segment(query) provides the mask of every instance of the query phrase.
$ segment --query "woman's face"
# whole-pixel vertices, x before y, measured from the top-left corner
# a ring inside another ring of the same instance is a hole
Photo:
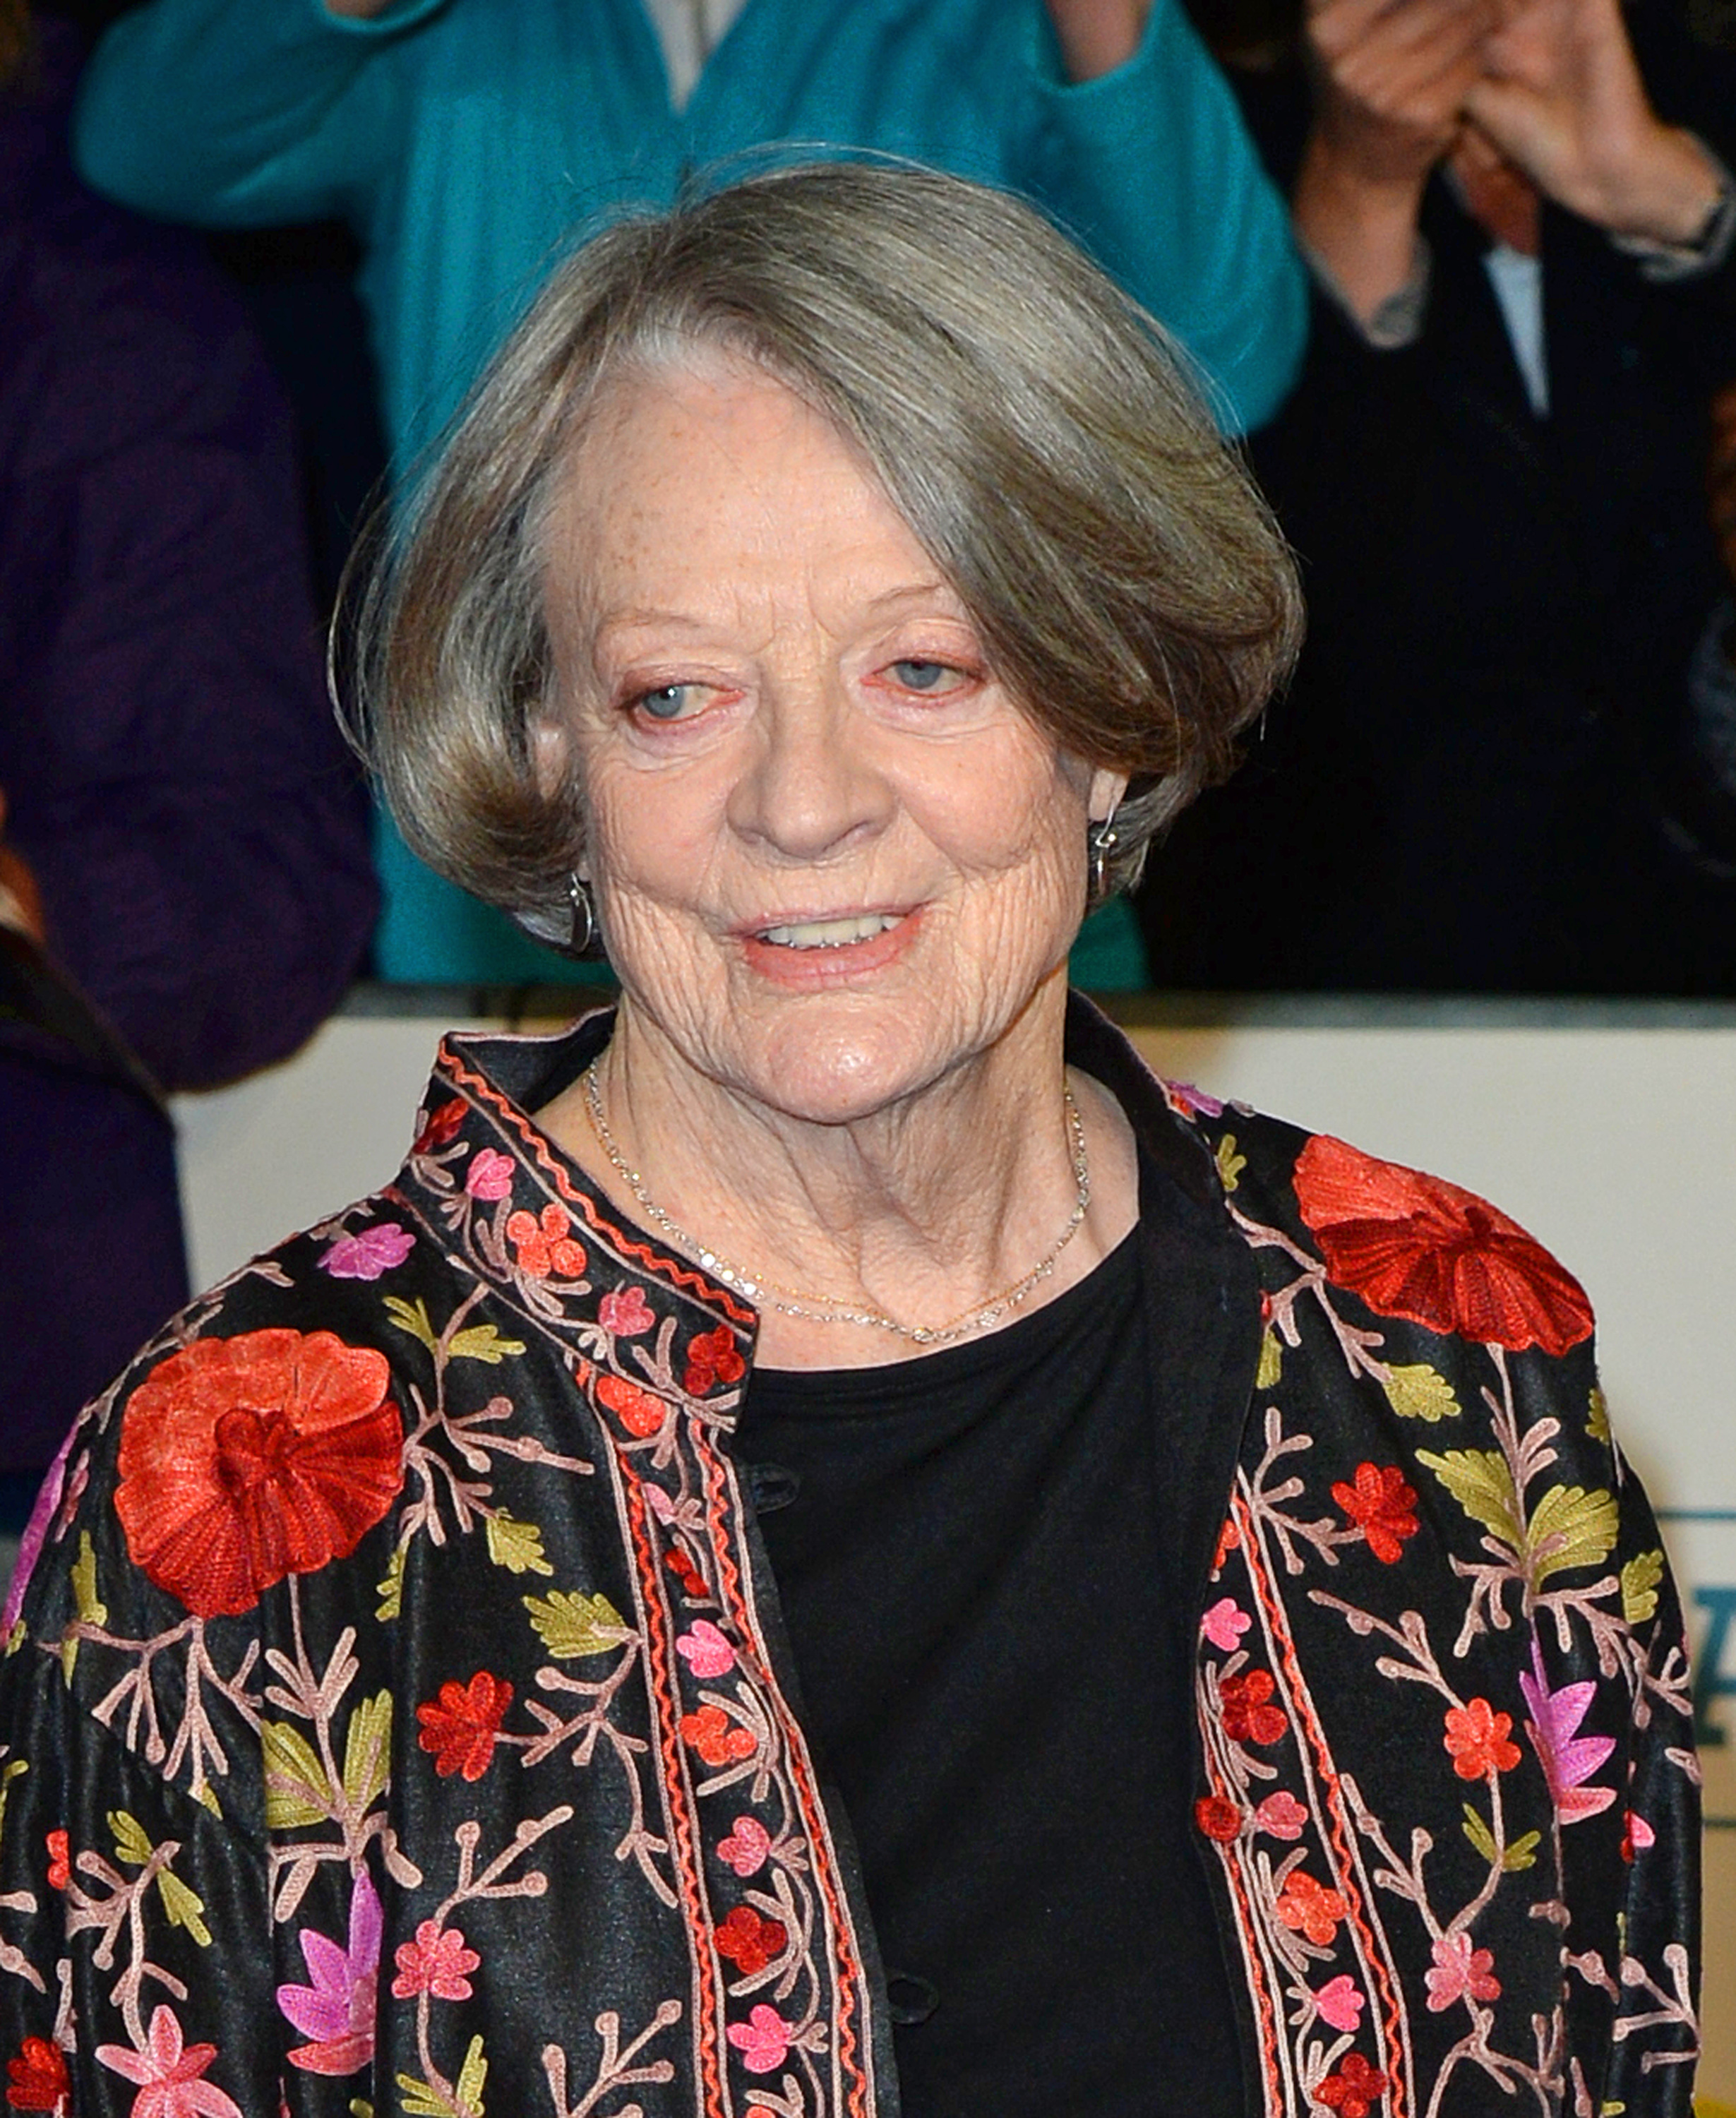
[[[788,1115],[826,1123],[864,1117],[937,1080],[1000,1039],[1047,980],[1059,981],[1083,906],[1088,816],[1107,813],[1123,783],[1063,756],[1002,686],[961,604],[850,445],[794,394],[762,372],[719,361],[623,385],[590,432],[558,495],[545,589],[562,708],[547,742],[576,746],[589,812],[588,866],[612,960],[628,999],[690,1067]]]

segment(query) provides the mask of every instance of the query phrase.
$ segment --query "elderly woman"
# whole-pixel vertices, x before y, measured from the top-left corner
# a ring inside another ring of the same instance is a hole
[[[1511,1222],[1454,1187],[1157,1082],[1062,978],[1086,904],[1133,876],[1152,831],[1214,771],[1289,655],[1296,599],[1282,546],[1150,321],[1022,206],[947,178],[838,166],[769,177],[604,237],[562,271],[479,391],[372,593],[359,663],[380,770],[413,842],[467,886],[613,963],[621,1003],[556,1039],[450,1039],[396,1183],[251,1266],[193,1307],[83,1419],[38,1512],[36,1568],[9,1636],[1,1979],[13,2107],[91,2113],[910,2118],[1685,2110],[1693,2053],[1692,1759],[1682,1637],[1654,1523],[1608,1438],[1578,1286]]]

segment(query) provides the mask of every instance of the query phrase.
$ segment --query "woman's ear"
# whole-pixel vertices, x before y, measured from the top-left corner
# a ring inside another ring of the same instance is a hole
[[[1088,816],[1093,824],[1101,824],[1112,816],[1125,795],[1130,779],[1127,774],[1099,768],[1093,773],[1088,793]]]

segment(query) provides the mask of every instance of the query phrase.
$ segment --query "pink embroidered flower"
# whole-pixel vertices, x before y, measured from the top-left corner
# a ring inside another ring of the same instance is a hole
[[[466,1974],[478,1968],[480,1959],[477,1953],[467,1946],[461,1931],[455,1927],[442,1930],[433,1918],[420,1922],[414,1940],[399,1945],[395,1953],[398,1972],[391,1988],[394,1997],[406,2000],[425,1991],[441,2000],[458,2000],[471,1998],[473,1988]]]
[[[1176,1114],[1189,1117],[1202,1114],[1215,1118],[1222,1115],[1224,1106],[1222,1101],[1203,1092],[1190,1083],[1167,1080],[1162,1084],[1166,1102]]]
[[[1293,1870],[1286,1878],[1283,1891],[1275,1902],[1275,1911],[1280,1922],[1293,1931],[1301,1931],[1309,1941],[1323,1947],[1333,1942],[1338,1924],[1345,1917],[1348,1908],[1340,1893],[1324,1886],[1300,1870]]]
[[[1655,1833],[1643,1817],[1631,1810],[1626,1812],[1625,1828],[1620,1849],[1623,1860],[1632,1862],[1637,1851],[1644,1851],[1655,1843]]]
[[[714,1941],[719,1954],[734,1962],[742,1975],[750,1977],[780,1956],[788,1944],[788,1930],[782,1922],[765,1917],[752,1906],[738,1905],[715,1931]]]
[[[721,1676],[734,1667],[736,1658],[734,1649],[720,1629],[708,1619],[697,1619],[689,1630],[677,1638],[676,1649],[696,1678],[706,1679]]]
[[[1425,1972],[1428,2010],[1441,2013],[1465,1997],[1487,2002],[1498,1999],[1502,1988],[1493,1974],[1493,1956],[1490,1949],[1474,1948],[1470,1933],[1461,1931],[1443,1934],[1433,1943],[1432,1953],[1435,1968]]]
[[[1595,1695],[1595,1685],[1587,1680],[1550,1691],[1535,1638],[1532,1645],[1532,1672],[1521,1672],[1518,1681],[1533,1717],[1525,1728],[1539,1757],[1561,1822],[1564,1826],[1599,1813],[1617,1799],[1614,1788],[1586,1787],[1582,1783],[1606,1762],[1616,1746],[1613,1736],[1580,1736],[1576,1732]]]
[[[479,1149],[471,1160],[465,1179],[465,1190],[471,1197],[484,1202],[496,1202],[508,1196],[512,1190],[515,1171],[513,1162],[507,1154],[484,1147]]]
[[[396,1223],[383,1223],[338,1238],[318,1260],[320,1267],[333,1277],[368,1281],[377,1280],[386,1271],[402,1263],[415,1244],[415,1237]]]
[[[354,2073],[369,2063],[374,2051],[374,2020],[382,1925],[381,1904],[371,1880],[363,1873],[354,1884],[349,1918],[347,1949],[320,1933],[304,1929],[299,1939],[312,1983],[307,1986],[281,1985],[277,1990],[278,2006],[291,2024],[311,2042],[289,2051],[290,2063],[303,2070],[335,2077]]]
[[[717,1857],[743,1879],[752,1876],[764,1865],[772,1843],[769,1834],[757,1820],[743,1815],[734,1819],[731,1834],[718,1843]]]
[[[98,2047],[95,2056],[102,2065],[140,2086],[140,2093],[132,2103],[131,2118],[243,2118],[238,2106],[226,2093],[201,2077],[217,2056],[217,2047],[206,2042],[185,2046],[178,2021],[167,2005],[159,2005],[152,2016],[145,2050],[107,2043]]]
[[[1229,1597],[1222,1598],[1206,1612],[1201,1624],[1204,1636],[1224,1653],[1233,1653],[1252,1624],[1252,1620]]]
[[[689,1343],[683,1388],[692,1396],[705,1395],[716,1383],[730,1384],[739,1380],[746,1373],[746,1364],[736,1345],[734,1333],[726,1325],[720,1325],[711,1332],[696,1336]]]
[[[1299,1838],[1308,1822],[1308,1812],[1302,1804],[1287,1791],[1276,1792],[1262,1800],[1255,1813],[1256,1828],[1280,1840],[1293,1842]]]
[[[636,1285],[604,1295],[599,1304],[599,1318],[604,1328],[615,1336],[631,1337],[640,1335],[652,1327],[655,1320],[641,1288]]]
[[[1345,2033],[1354,2033],[1359,2027],[1360,2016],[1365,2004],[1365,1997],[1348,1975],[1340,1974],[1312,1995],[1322,2019],[1333,2028]]]
[[[1453,1759],[1456,1774],[1467,1781],[1484,1778],[1490,1773],[1510,1770],[1520,1763],[1521,1753],[1509,1739],[1512,1718],[1507,1713],[1495,1711],[1486,1699],[1479,1697],[1470,1700],[1464,1708],[1451,1708],[1446,1712],[1443,1745]]]
[[[771,2073],[784,2063],[791,2042],[791,2027],[768,2005],[762,2003],[752,2008],[747,2023],[732,2023],[727,2030],[728,2042],[743,2055],[743,2063],[748,2071],[756,2074]]]
[[[1353,2051],[1346,2055],[1340,2069],[1326,2076],[1315,2090],[1316,2099],[1343,2118],[1368,2118],[1376,2104],[1386,2095],[1389,2084],[1386,2074],[1373,2066],[1361,2054]]]

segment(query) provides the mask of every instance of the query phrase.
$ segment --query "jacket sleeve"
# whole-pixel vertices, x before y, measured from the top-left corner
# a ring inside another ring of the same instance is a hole
[[[1039,39],[1038,99],[1040,117],[1028,183],[1062,222],[1192,354],[1214,391],[1220,423],[1232,430],[1252,428],[1269,419],[1284,399],[1302,358],[1308,325],[1308,286],[1283,200],[1263,169],[1230,89],[1175,0],[1154,0],[1140,49],[1126,65],[1088,84],[1064,82],[1052,32]]]
[[[364,947],[375,905],[363,793],[327,705],[299,518],[288,416],[251,329],[189,237],[146,229],[90,201],[106,227],[61,261],[31,400],[30,446],[11,458],[0,530],[14,765],[5,768],[12,832],[40,882],[51,947],[169,1088],[196,1088],[234,1077],[293,1051],[335,1003]]]
[[[396,166],[400,142],[396,69],[378,61],[451,0],[395,0],[371,21],[334,18],[319,0],[152,0],[114,24],[100,45],[85,78],[74,141],[81,170],[96,189],[143,212],[206,225],[247,226],[359,213],[371,179]]]

